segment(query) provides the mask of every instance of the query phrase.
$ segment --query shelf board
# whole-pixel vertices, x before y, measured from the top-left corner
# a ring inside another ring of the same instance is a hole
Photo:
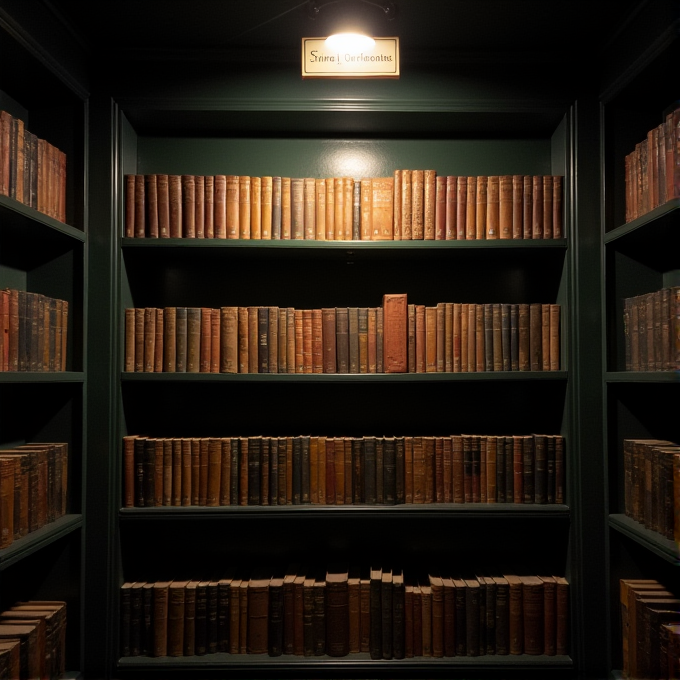
[[[567,246],[567,239],[526,240],[522,239],[465,240],[407,240],[385,241],[327,241],[305,240],[280,240],[169,238],[122,238],[123,248],[182,248],[250,250],[262,254],[269,251],[316,252],[338,251],[345,254],[353,254],[365,251],[373,255],[377,253],[397,251],[420,252],[467,250],[540,250],[549,249],[564,250]]]
[[[238,654],[217,653],[201,656],[156,658],[152,657],[124,657],[118,660],[117,671],[145,671],[155,670],[161,672],[184,670],[208,670],[236,672],[243,671],[289,672],[295,669],[306,672],[312,670],[320,672],[341,669],[366,672],[371,677],[370,673],[388,668],[393,671],[407,670],[414,673],[423,674],[433,671],[452,671],[459,667],[467,671],[483,670],[527,671],[548,672],[560,669],[571,669],[574,663],[569,656],[489,655],[475,657],[461,656],[445,658],[414,658],[394,660],[372,660],[368,653],[357,653],[343,657],[307,657],[287,655],[276,657],[257,654]]]
[[[408,383],[439,382],[515,381],[563,381],[567,379],[567,371],[504,371],[498,372],[435,373],[350,374],[242,374],[210,373],[173,373],[121,372],[121,379],[125,382],[230,382],[238,383],[253,382],[296,383],[302,382],[317,383],[353,383],[370,382],[385,383],[404,382]]]
[[[569,507],[566,505],[498,504],[471,503],[467,504],[434,504],[404,504],[392,506],[380,505],[351,505],[341,506],[327,505],[243,506],[221,506],[215,507],[193,506],[184,507],[170,506],[142,508],[121,508],[119,514],[120,520],[150,520],[201,519],[210,518],[217,519],[254,518],[280,519],[291,518],[345,518],[349,516],[363,518],[405,518],[441,516],[464,518],[522,519],[535,518],[570,519]]]
[[[0,372],[0,383],[80,383],[84,382],[85,376],[84,372],[76,371],[52,372],[34,372],[13,371],[9,372]]]
[[[618,372],[606,372],[604,375],[605,382],[610,383],[676,383],[680,382],[680,371],[667,371],[663,372],[655,371],[620,371]]]
[[[28,245],[35,247],[36,243],[47,241],[70,240],[85,242],[85,236],[84,232],[25,205],[14,199],[0,195],[0,212],[2,216],[3,244],[5,240],[5,233],[10,234],[16,239],[21,238]]]
[[[604,237],[604,243],[608,244],[623,240],[629,245],[650,241],[663,248],[667,248],[669,239],[677,240],[677,226],[672,223],[680,217],[680,198],[675,198],[636,219],[607,232]]]
[[[81,527],[83,523],[82,514],[68,514],[21,538],[14,540],[10,546],[0,551],[0,571],[12,565],[48,545],[73,532]]]
[[[610,527],[630,538],[667,561],[680,565],[680,550],[677,544],[672,540],[666,538],[657,533],[646,528],[640,523],[635,521],[623,514],[614,514],[609,516],[609,523]]]

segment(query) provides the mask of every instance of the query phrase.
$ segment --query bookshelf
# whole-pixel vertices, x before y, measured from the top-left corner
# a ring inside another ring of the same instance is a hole
[[[86,651],[86,667],[96,675],[160,677],[164,675],[216,677],[233,671],[252,677],[308,677],[322,670],[338,677],[391,676],[542,677],[546,672],[565,678],[602,668],[602,650],[585,627],[585,602],[599,607],[599,536],[586,533],[587,514],[597,510],[597,500],[584,500],[583,484],[598,486],[597,439],[578,415],[600,383],[574,341],[593,303],[593,282],[579,282],[575,262],[593,260],[587,223],[576,220],[576,195],[598,199],[582,158],[596,152],[596,112],[534,84],[535,96],[488,105],[470,95],[465,105],[446,98],[447,79],[439,73],[423,97],[407,82],[396,96],[378,83],[307,83],[303,86],[282,69],[281,78],[253,78],[246,87],[235,77],[230,97],[222,98],[216,64],[206,65],[202,94],[186,92],[193,75],[176,64],[172,83],[149,82],[132,61],[112,76],[113,101],[95,98],[90,109],[94,156],[91,186],[91,219],[100,226],[90,249],[90,266],[105,274],[91,308],[101,336],[112,340],[94,346],[90,370],[90,444],[105,453],[89,466],[88,486],[98,489],[99,516],[89,525],[88,542],[100,567],[88,580],[88,611],[93,612]],[[366,559],[421,566],[430,561],[470,570],[478,565],[496,569],[499,554],[528,571],[565,575],[570,583],[570,650],[569,655],[395,660],[375,662],[359,654],[342,658],[219,654],[181,658],[120,657],[120,585],[129,580],[157,580],[168,563],[187,575],[198,562],[224,568],[236,560],[256,564],[309,560],[322,566],[339,559],[367,566]],[[156,436],[288,435],[298,431],[332,435],[449,434],[490,431],[497,434],[543,432],[565,435],[567,455],[567,497],[564,506],[467,505],[122,508],[122,437],[129,434]],[[469,301],[553,302],[562,305],[561,370],[548,372],[357,375],[129,373],[123,372],[124,310],[129,307],[195,305],[375,306],[387,292],[406,292],[412,302]],[[277,175],[293,177],[388,176],[397,168],[434,168],[439,175],[538,174],[564,175],[564,238],[553,241],[345,242],[248,241],[123,238],[124,175],[133,173]],[[452,532],[475,552],[463,557],[456,545],[441,539]],[[366,161],[355,171],[342,172],[340,158]],[[486,405],[497,405],[491,418]]]
[[[85,503],[84,475],[86,455],[86,386],[87,222],[84,198],[86,167],[87,95],[81,76],[63,57],[69,43],[64,33],[39,9],[29,18],[24,10],[4,6],[0,10],[0,61],[4,64],[0,78],[0,109],[23,121],[27,130],[64,152],[67,158],[67,181],[65,193],[64,220],[57,219],[10,196],[0,196],[0,287],[40,294],[69,302],[65,371],[0,371],[0,452],[27,444],[62,441],[68,445],[67,495],[64,514],[17,538],[0,551],[0,609],[5,610],[20,600],[61,600],[67,604],[66,666],[69,677],[76,677],[81,669],[83,550]],[[38,42],[46,29],[64,42],[50,51]]]
[[[680,440],[677,422],[666,419],[667,405],[678,400],[680,384],[677,371],[626,371],[623,301],[627,298],[678,285],[679,265],[677,254],[680,203],[676,197],[631,220],[626,221],[625,178],[624,168],[625,158],[650,130],[662,123],[665,112],[677,105],[678,91],[665,77],[665,69],[680,56],[676,19],[671,10],[672,3],[656,2],[639,12],[636,27],[628,24],[610,45],[605,57],[601,98],[603,208],[602,225],[603,261],[603,380],[605,456],[607,471],[608,550],[610,670],[620,671],[623,663],[619,579],[624,578],[656,579],[673,591],[677,591],[679,556],[677,543],[626,515],[623,442],[627,438]]]

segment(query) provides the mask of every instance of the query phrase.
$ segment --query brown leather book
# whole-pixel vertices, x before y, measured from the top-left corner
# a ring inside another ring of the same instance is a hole
[[[411,238],[414,240],[422,240],[424,237],[424,193],[425,191],[424,170],[414,169],[411,173]]]
[[[482,240],[486,238],[487,213],[488,197],[488,176],[478,176],[476,179],[476,204],[474,213],[475,215],[474,238],[478,240]]]
[[[248,589],[250,578],[242,578],[238,591],[239,611],[239,634],[238,639],[239,643],[238,654],[247,654],[248,642],[247,636],[248,630]]]
[[[349,653],[359,653],[361,650],[361,581],[359,567],[354,566],[349,568],[348,575],[348,632],[348,649]]]
[[[273,177],[269,176],[262,176],[260,179],[260,235],[262,240],[271,240],[273,237]],[[255,210],[257,210],[257,205],[252,205]],[[251,180],[251,191],[252,189],[252,178]],[[251,223],[251,234],[253,228]]]
[[[269,579],[262,574],[258,574],[249,580],[247,591],[248,605],[247,654],[266,654],[268,650],[268,627],[269,605]]]
[[[326,240],[326,180],[322,178],[317,178],[315,181],[315,239],[321,241]]]
[[[349,652],[349,620],[350,616],[349,609],[349,573],[346,568],[338,567],[333,567],[326,572],[326,652],[329,656],[336,657],[346,656]]]
[[[382,569],[379,567],[371,567],[369,573],[369,602],[370,620],[369,643],[369,653],[371,659],[383,659],[382,648],[383,641],[382,624]]]
[[[473,240],[476,238],[477,220],[476,212],[477,204],[477,176],[467,176],[466,189],[467,193],[466,198],[465,235],[466,240]]]
[[[444,604],[444,583],[440,575],[432,573],[428,574],[428,581],[431,592],[432,638],[432,656],[436,658],[440,658],[444,656],[444,633],[445,627]]]
[[[292,235],[292,204],[291,181],[291,177],[281,177],[281,240],[290,240]]]
[[[542,616],[543,626],[543,630],[542,634],[543,644],[542,653],[548,656],[554,656],[556,653],[556,581],[554,577],[550,576],[538,576],[543,585],[543,600],[542,604],[543,610]]]
[[[412,170],[408,169],[401,169],[401,240],[412,240]]]
[[[481,591],[480,582],[474,578],[465,578],[460,580],[464,582],[465,604],[465,647],[467,656],[479,656],[482,652],[482,639],[480,627],[481,623],[481,609],[483,600]]]
[[[569,601],[569,584],[565,577],[555,576],[556,584],[556,655],[565,655],[569,653],[570,608]]]
[[[145,178],[141,173],[134,176],[135,181],[134,184],[134,236],[138,238],[144,238],[146,235],[146,200],[145,191],[146,187]]]
[[[468,349],[469,347],[469,331],[468,327],[469,323],[469,303],[461,303],[460,310],[460,354],[461,372],[469,372],[469,366]]]
[[[335,189],[334,178],[326,178],[325,180],[325,239],[330,241],[335,240]]]
[[[473,303],[469,303],[467,308],[468,312],[467,329],[467,372],[476,372],[477,364],[476,337],[477,338],[477,305]]]
[[[212,308],[200,308],[200,315],[199,360],[199,372],[210,372],[211,367],[212,347]]]
[[[532,176],[532,239],[542,239],[544,226],[543,222],[544,218],[543,205],[544,201],[543,188],[543,176]]]
[[[186,354],[186,373],[198,373],[200,369],[201,333],[201,308],[197,307],[186,307],[187,327]]]
[[[226,175],[214,175],[214,214],[213,218],[214,230],[214,238],[222,239],[226,238],[227,233],[226,220],[227,190],[227,182]]]
[[[509,611],[509,654],[522,654],[524,650],[523,588],[521,578],[515,574],[503,574],[508,583]]]
[[[205,238],[205,213],[206,209],[205,198],[205,176],[201,175],[197,175],[193,178],[195,182],[194,197],[195,215],[194,219],[195,227],[195,238]]]
[[[487,212],[486,239],[496,239],[500,238],[500,176],[488,176],[487,185]]]
[[[394,177],[380,177],[376,178],[371,178],[371,240],[393,240],[393,228],[394,206],[393,189],[394,181]]]
[[[238,234],[237,238],[244,239],[251,239],[251,176],[238,176]]]
[[[393,173],[393,236],[394,240],[402,240],[402,225],[403,221],[402,216],[402,181],[403,169],[395,169]]]
[[[522,603],[524,636],[523,649],[525,654],[534,655],[544,654],[544,583],[538,576],[521,576],[522,588]]]
[[[549,239],[554,238],[553,233],[553,176],[549,175],[545,175],[542,177],[543,185],[543,202],[542,206],[543,214],[542,220],[543,226],[542,239]]]
[[[345,208],[344,183],[342,177],[332,177],[333,189],[333,197],[334,215],[333,219],[334,231],[334,240],[345,240],[344,228],[345,222],[344,212]]]
[[[523,203],[524,175],[512,175],[512,239],[522,239],[524,235],[523,230]]]
[[[506,578],[499,576],[494,576],[493,579],[495,584],[496,594],[495,646],[497,655],[508,655],[510,652],[509,595],[509,584]]]
[[[513,238],[513,198],[514,194],[513,187],[513,179],[512,175],[501,175],[499,178],[499,238],[504,239],[509,239]]]
[[[195,205],[195,198],[196,188],[194,175],[181,175],[182,206],[182,237],[187,238],[196,238],[195,217],[196,208]]]
[[[435,234],[434,236],[435,240],[446,240],[447,199],[447,177],[444,175],[435,175]]]
[[[359,584],[359,606],[360,610],[359,621],[359,630],[360,640],[359,651],[363,653],[370,653],[370,647],[371,616],[370,603],[370,568],[360,569]]]
[[[423,650],[424,646],[423,639],[423,602],[421,585],[414,582],[413,589],[413,656],[418,657],[423,656]]]
[[[543,366],[542,355],[543,338],[542,321],[542,307],[541,303],[531,303],[529,307],[529,362],[530,370],[535,371],[541,371]]]
[[[560,326],[561,306],[557,304],[549,304],[549,353],[548,370],[556,371],[560,369]]]
[[[232,654],[239,654],[240,645],[240,595],[242,580],[240,576],[232,578],[229,586],[229,601],[228,620],[229,636],[228,651]]]
[[[385,294],[382,301],[383,317],[383,366],[385,373],[392,373],[407,372],[407,294]]]
[[[426,311],[425,305],[415,305],[415,373],[425,373],[427,370],[427,334]]]
[[[451,435],[452,461],[452,502],[457,503],[461,503],[465,502],[465,468],[463,439],[462,435]]]
[[[413,497],[413,437],[407,436],[404,439],[404,502],[409,504],[414,502]]]
[[[228,239],[236,239],[240,238],[240,179],[238,175],[226,175],[225,218],[226,220],[225,225],[226,229],[224,237]]]
[[[145,195],[144,199],[145,219],[145,235],[151,238],[159,238],[158,192],[157,176],[154,174],[148,174],[143,176],[144,180],[144,189]]]
[[[203,237],[211,239],[215,237],[214,222],[214,201],[215,191],[214,176],[207,174],[204,178],[204,201],[203,216],[204,224]],[[161,214],[160,197],[160,181],[161,175],[159,175],[159,218]],[[163,237],[162,230],[161,237]]]
[[[465,240],[467,229],[466,225],[467,211],[467,176],[457,176],[456,195],[456,240]]]
[[[343,198],[344,202],[343,213],[343,222],[344,240],[353,240],[354,200],[354,181],[352,177],[343,177]]]
[[[364,374],[368,373],[368,307],[359,307],[357,312],[358,316],[357,326],[358,342],[358,373]]]
[[[437,307],[433,306],[425,306],[425,372],[437,372]]]
[[[422,631],[422,657],[433,657],[433,624],[432,609],[433,605],[432,600],[432,589],[429,582],[425,581],[419,584],[420,588]]]
[[[445,240],[455,240],[457,236],[457,176],[450,175],[446,177],[446,213]]]
[[[430,504],[435,502],[435,438],[431,436],[426,436],[422,438],[424,454],[425,474],[425,495],[424,502]]]
[[[367,311],[367,361],[368,365],[367,370],[368,373],[377,373],[377,308],[373,307],[369,307]]]
[[[314,608],[315,604],[314,599],[315,576],[306,576],[303,583],[302,595],[303,603],[303,655],[307,657],[315,655],[314,624]]]
[[[423,171],[423,238],[426,240],[434,240],[436,236],[436,171],[431,169],[427,169]]]
[[[167,650],[167,655],[176,657],[184,655],[184,633],[185,611],[185,589],[190,581],[173,581],[169,583],[168,590]]]
[[[316,235],[316,223],[315,182],[314,178],[306,177],[300,180],[301,184],[302,198],[302,212],[303,238],[307,240],[314,240]],[[294,189],[299,191],[297,182]],[[298,195],[296,190],[294,195]]]
[[[413,469],[413,504],[421,504],[425,503],[426,483],[426,468],[424,444],[422,437],[413,437],[412,443]]]
[[[412,373],[416,372],[416,319],[415,304],[407,304],[407,354],[408,372]]]

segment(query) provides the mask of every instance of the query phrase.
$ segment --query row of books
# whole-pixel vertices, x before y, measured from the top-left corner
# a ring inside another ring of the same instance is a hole
[[[62,677],[65,671],[66,616],[67,606],[65,601],[52,601],[31,600],[18,603],[0,612],[0,677],[11,679],[26,678],[52,680]]]
[[[15,540],[41,528],[45,525],[58,519],[66,514],[68,483],[68,443],[58,443],[35,443],[18,445],[12,448],[0,450],[0,548],[6,548]]]
[[[203,238],[277,240],[299,239],[323,241],[350,240],[463,240],[498,239],[550,239],[563,237],[563,176],[550,175],[447,176],[437,174],[435,170],[396,169],[390,177],[361,178],[343,177],[319,178],[278,176],[131,174],[125,175],[125,236],[141,238]]]
[[[623,439],[624,470],[624,498],[625,514],[650,530],[655,531],[663,536],[680,544],[680,445],[671,441],[655,439]]]
[[[291,564],[279,575],[263,570],[237,570],[214,578],[162,581],[126,581],[121,588],[121,656],[197,656],[214,653],[345,657],[350,654],[368,654],[371,659],[391,659],[493,655],[564,655],[568,653],[569,585],[565,577],[504,574],[463,576],[449,571],[412,574],[395,567],[335,567],[316,569]]]
[[[467,435],[438,436],[348,437],[304,436],[282,437],[183,437],[169,438],[128,435],[123,438],[123,507],[260,505],[267,506],[308,504],[319,505],[396,505],[400,504],[469,503],[561,504],[565,502],[565,453],[563,435],[532,434],[508,436]]]
[[[671,286],[650,293],[624,298],[624,313],[625,364],[628,371],[671,371],[680,370],[680,286]]]
[[[23,120],[0,109],[0,195],[8,196],[61,222],[66,221],[66,154],[56,147],[28,130]]]
[[[624,162],[625,192],[625,221],[629,222],[649,212],[659,206],[675,198],[680,198],[680,106],[664,115],[662,122],[647,132],[646,137],[635,144],[635,148],[625,156]]]
[[[0,372],[17,371],[28,371],[47,372],[64,371],[66,368],[69,301],[49,297],[39,293],[13,289],[0,290]]]
[[[384,295],[382,307],[340,307],[300,309],[271,306],[204,308],[197,307],[129,308],[125,309],[125,337],[124,367],[127,372],[286,373],[406,373],[513,371],[552,371],[560,369],[560,305],[544,303],[501,304],[441,303],[432,306],[409,304],[405,294]]]
[[[657,580],[640,578],[636,579],[625,578],[620,580],[620,603],[622,634],[623,672],[625,677],[631,680],[654,679],[680,679],[680,600],[675,592]]]

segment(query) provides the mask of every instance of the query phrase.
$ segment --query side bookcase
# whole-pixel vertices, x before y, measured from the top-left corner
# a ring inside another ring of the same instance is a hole
[[[85,348],[86,318],[87,237],[84,191],[87,109],[86,92],[55,57],[39,47],[30,35],[24,17],[1,8],[0,13],[0,61],[4,64],[0,78],[0,109],[23,122],[26,130],[60,150],[66,157],[66,185],[60,220],[11,195],[0,195],[0,288],[36,294],[67,302],[67,323],[63,330],[66,341],[60,368],[46,362],[41,370],[0,370],[0,453],[45,443],[59,443],[67,455],[62,467],[61,508],[34,515],[35,505],[29,510],[30,524],[16,525],[13,539],[0,552],[0,610],[5,611],[23,599],[66,602],[66,655],[64,663],[68,677],[75,677],[81,670],[82,547],[84,518],[84,492],[86,387]],[[47,488],[55,488],[52,464],[45,464],[49,467]],[[37,496],[38,506],[46,507],[47,493]],[[14,499],[19,503],[19,491],[12,490]],[[9,149],[4,148],[0,155],[6,159]]]
[[[626,196],[626,158],[678,105],[679,90],[666,77],[667,70],[680,56],[676,16],[670,11],[674,3],[653,3],[638,16],[641,35],[629,36],[630,26],[609,49],[621,56],[618,70],[611,69],[601,96],[602,158],[604,208],[602,233],[604,254],[603,281],[603,362],[604,432],[608,487],[610,626],[610,670],[630,672],[630,656],[625,650],[637,644],[623,618],[621,579],[655,579],[678,598],[679,556],[677,538],[662,533],[660,520],[654,526],[637,511],[638,501],[632,501],[636,480],[647,481],[647,489],[636,496],[642,506],[650,496],[667,497],[677,510],[678,499],[662,489],[660,480],[649,480],[651,468],[641,469],[627,455],[625,441],[680,443],[680,432],[675,418],[668,418],[669,409],[680,397],[678,366],[648,361],[639,366],[635,358],[643,348],[632,348],[631,340],[641,329],[634,315],[627,313],[625,300],[679,286],[678,231],[680,224],[680,200],[675,179],[675,194],[668,193],[664,200],[652,202],[647,211],[631,215],[626,212],[632,198]],[[669,314],[670,334],[674,332],[674,310]],[[671,343],[670,362],[675,362]]]

